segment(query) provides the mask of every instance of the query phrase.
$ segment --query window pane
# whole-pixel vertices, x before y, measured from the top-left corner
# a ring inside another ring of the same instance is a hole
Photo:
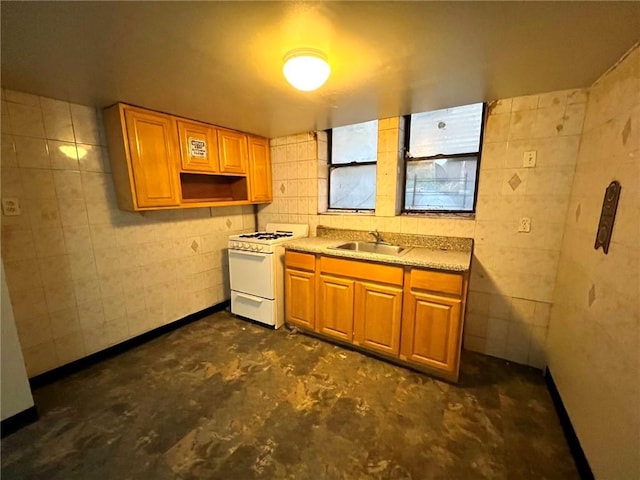
[[[363,165],[361,166],[352,166],[332,169],[330,175],[330,193],[329,208],[356,209],[375,209],[376,179],[376,165]]]
[[[378,120],[341,127],[332,129],[332,142],[331,163],[336,164],[342,164],[354,162],[371,162],[377,160],[377,148]]]
[[[420,113],[411,115],[410,143],[409,148],[410,155],[415,158],[443,154],[475,153],[479,151],[480,134],[482,121],[483,103]]]
[[[477,156],[448,159],[407,161],[407,172],[405,196],[405,210],[437,210],[460,211],[473,211],[474,194],[476,182]]]

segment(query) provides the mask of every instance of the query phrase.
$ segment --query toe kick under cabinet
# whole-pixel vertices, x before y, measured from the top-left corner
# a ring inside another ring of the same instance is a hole
[[[348,259],[287,250],[285,257],[285,298],[286,322],[308,332],[373,353],[383,358],[412,367],[452,382],[458,381],[463,321],[468,279],[467,272],[436,271],[414,267]]]
[[[271,169],[268,139],[121,103],[104,109],[104,116],[110,159],[118,205],[123,210],[134,211],[263,203],[272,202]]]

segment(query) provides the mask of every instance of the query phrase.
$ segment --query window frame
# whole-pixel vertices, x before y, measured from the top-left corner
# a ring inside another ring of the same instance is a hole
[[[377,165],[377,142],[376,145],[376,161],[362,162],[357,162],[353,161],[348,163],[343,163],[337,164],[333,163],[333,153],[332,149],[333,141],[333,128],[326,130],[327,136],[327,164],[328,168],[327,177],[327,212],[366,212],[368,213],[375,212],[375,198],[374,201],[374,206],[372,209],[358,208],[351,208],[331,207],[331,175],[334,170],[345,167],[364,166]],[[379,134],[379,126],[376,135],[376,139],[378,138]],[[377,191],[377,175],[376,178],[376,185],[374,185]]]
[[[411,114],[404,115],[405,126],[404,149],[404,176],[402,192],[402,205],[401,214],[436,215],[475,215],[476,211],[479,186],[479,182],[482,151],[487,110],[487,103],[482,101],[482,109],[480,131],[480,136],[478,146],[478,152],[468,152],[456,154],[439,154],[430,156],[414,157],[409,156],[410,151],[411,127]],[[473,205],[471,210],[420,209],[406,209],[407,170],[409,163],[416,161],[448,159],[473,157],[476,156],[476,172]]]

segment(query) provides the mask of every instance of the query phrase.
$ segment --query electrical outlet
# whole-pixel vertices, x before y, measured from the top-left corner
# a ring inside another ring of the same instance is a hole
[[[537,151],[533,150],[534,151],[525,151],[523,157],[523,167],[530,168],[531,168],[535,167],[536,163],[537,155]]]
[[[518,232],[529,233],[531,229],[531,219],[528,217],[522,217],[520,220],[518,227]]]
[[[5,216],[16,216],[21,215],[21,211],[18,199],[16,198],[2,198],[2,209]]]

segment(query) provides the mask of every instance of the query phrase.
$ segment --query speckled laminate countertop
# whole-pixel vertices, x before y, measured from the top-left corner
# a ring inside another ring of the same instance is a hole
[[[467,271],[470,265],[472,249],[464,250],[443,250],[439,248],[431,248],[423,246],[414,246],[404,255],[396,256],[337,249],[332,248],[352,239],[339,239],[327,237],[311,237],[285,242],[284,247],[290,250],[363,260],[373,261],[390,264],[406,265],[433,269],[453,271]]]

